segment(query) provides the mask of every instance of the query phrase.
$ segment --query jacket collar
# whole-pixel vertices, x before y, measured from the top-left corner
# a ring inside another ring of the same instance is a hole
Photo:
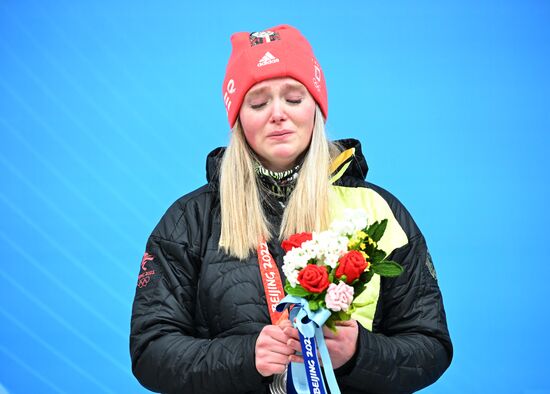
[[[342,153],[333,161],[332,175],[333,179],[338,174],[338,178],[343,177],[349,177],[362,179],[366,178],[368,171],[368,166],[365,158],[362,152],[361,144],[358,140],[349,138],[351,139],[343,139],[334,141],[341,149]],[[337,162],[342,161],[341,164]]]

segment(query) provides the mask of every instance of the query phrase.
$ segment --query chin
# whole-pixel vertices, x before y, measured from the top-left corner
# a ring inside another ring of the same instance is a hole
[[[292,168],[295,164],[296,160],[295,159],[289,160],[275,160],[271,161],[269,166],[268,168],[274,171],[284,171]]]

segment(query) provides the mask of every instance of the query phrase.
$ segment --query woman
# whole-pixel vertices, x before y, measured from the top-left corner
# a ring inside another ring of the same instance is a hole
[[[347,393],[412,392],[433,383],[449,366],[452,352],[441,296],[424,238],[406,209],[388,192],[365,181],[367,165],[356,140],[327,141],[324,130],[328,107],[324,76],[307,40],[293,27],[281,25],[256,33],[237,33],[232,36],[233,49],[222,88],[232,134],[228,147],[215,149],[207,158],[208,184],[177,200],[167,211],[148,240],[133,307],[130,344],[134,374],[145,387],[160,392],[225,393],[264,393],[281,390],[277,385],[289,362],[299,361],[297,333],[288,320],[272,321],[258,263],[260,240],[266,239],[269,253],[280,268],[284,254],[279,241],[297,232],[322,230],[347,207],[365,209],[372,220],[388,219],[388,226],[380,245],[406,272],[396,279],[381,279],[376,275],[359,297],[361,306],[350,321],[341,323],[337,335],[325,329],[326,341],[341,391]]]

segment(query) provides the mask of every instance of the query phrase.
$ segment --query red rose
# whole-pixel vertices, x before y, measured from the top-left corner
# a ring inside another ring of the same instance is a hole
[[[326,267],[322,266],[318,266],[314,264],[308,264],[305,268],[300,271],[298,275],[298,281],[301,286],[308,291],[312,293],[320,293],[324,291],[329,285],[328,274]]]
[[[346,275],[346,283],[350,284],[360,276],[368,266],[368,263],[360,252],[355,250],[352,250],[340,258],[338,267],[336,269],[335,276],[339,279],[344,275]]]
[[[287,239],[282,242],[282,248],[287,252],[291,250],[295,247],[301,247],[302,243],[306,241],[308,241],[312,239],[312,234],[307,232],[302,232],[304,233],[294,234]]]

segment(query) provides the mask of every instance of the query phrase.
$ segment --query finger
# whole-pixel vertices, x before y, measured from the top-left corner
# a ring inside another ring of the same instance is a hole
[[[300,341],[299,341],[295,339],[288,339],[287,344],[287,346],[294,350],[295,352],[299,352],[302,350],[301,347]]]
[[[326,347],[330,350],[333,348],[339,348],[341,342],[335,339],[325,339],[325,343]]]
[[[281,365],[286,366],[289,362],[289,357],[293,355],[294,354],[282,354],[272,353],[264,356],[263,359],[266,364],[277,365]]]
[[[270,349],[257,349],[256,353],[255,358],[256,369],[264,376],[268,376],[274,373],[280,373],[284,371],[285,367],[289,362],[289,354],[280,354],[275,352]]]
[[[339,321],[335,322],[335,325],[337,326],[346,327],[344,326],[351,327],[352,327],[356,325],[356,321],[352,319],[344,321]]]
[[[262,376],[270,376],[274,374],[280,374],[284,372],[289,362],[288,357],[282,362],[274,362],[270,360],[257,360],[256,365],[258,370]]]
[[[292,355],[290,356],[289,357],[289,362],[302,363],[304,363],[303,357],[298,355]]]
[[[288,362],[284,363],[286,364],[273,364],[269,365],[269,367],[271,374],[283,374],[287,368]]]
[[[292,323],[287,319],[282,319],[277,322],[277,326],[284,330],[284,329],[288,327],[292,327]]]
[[[261,350],[266,354],[268,355],[272,353],[275,354],[286,356],[293,354],[295,351],[294,349],[287,345],[279,342],[275,342],[271,343],[267,343],[261,347]]]
[[[329,328],[327,326],[323,326],[323,334],[325,338],[336,338],[338,334],[338,332],[334,332]]]
[[[289,313],[288,309],[285,309],[281,314],[281,315],[278,321],[277,320],[277,325],[282,322],[286,320],[289,320]]]
[[[265,333],[267,337],[271,338],[276,341],[283,343],[287,343],[286,342],[288,338],[283,331],[279,326],[267,326],[262,330],[265,330]]]
[[[299,334],[297,329],[292,327],[287,327],[283,329],[283,332],[287,337],[295,339],[299,339]]]

